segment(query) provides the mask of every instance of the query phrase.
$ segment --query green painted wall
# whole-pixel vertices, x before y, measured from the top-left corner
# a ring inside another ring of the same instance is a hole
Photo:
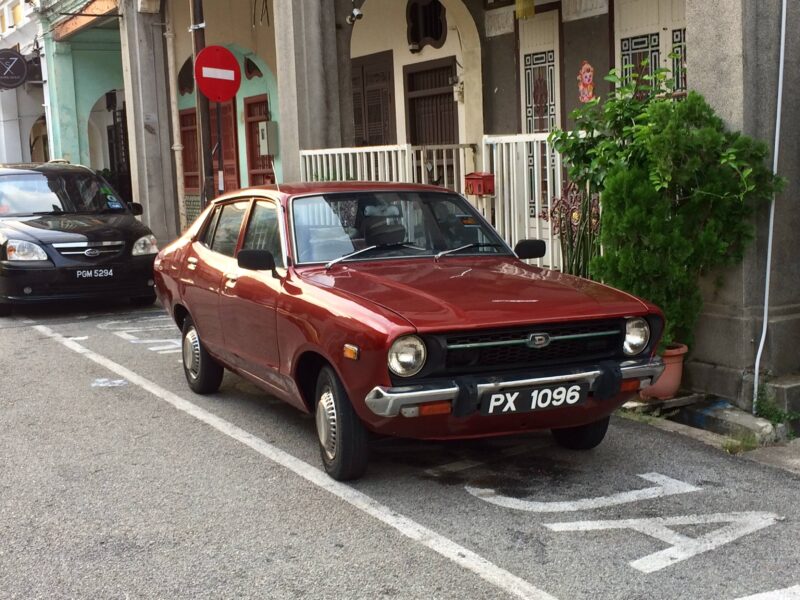
[[[119,30],[91,29],[76,35],[65,42],[56,42],[49,33],[45,38],[45,54],[47,65],[51,131],[50,135],[51,157],[62,158],[88,165],[90,161],[89,144],[89,118],[94,104],[109,91],[124,88]]]
[[[243,188],[249,185],[248,176],[248,158],[247,154],[244,100],[249,97],[267,94],[268,98],[271,120],[278,121],[278,109],[277,82],[273,73],[262,59],[243,47],[229,44],[225,46],[236,55],[242,70],[242,80],[240,89],[236,97],[237,137],[240,180],[240,184]],[[248,80],[244,75],[244,58],[252,60],[259,68],[264,76]],[[180,95],[178,103],[180,110],[196,108],[196,97],[194,92],[190,94]],[[282,182],[282,173],[280,153],[274,155],[274,169],[277,182]],[[183,65],[177,65],[178,69]],[[214,110],[213,103],[211,109]]]

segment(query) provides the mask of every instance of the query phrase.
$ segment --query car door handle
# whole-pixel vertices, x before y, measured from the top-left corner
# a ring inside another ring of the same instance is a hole
[[[235,284],[238,279],[238,275],[233,273],[226,273],[224,276],[227,281],[226,284],[227,287],[231,287]]]
[[[188,269],[193,270],[195,270],[199,261],[196,257],[189,257],[187,260],[188,265]]]

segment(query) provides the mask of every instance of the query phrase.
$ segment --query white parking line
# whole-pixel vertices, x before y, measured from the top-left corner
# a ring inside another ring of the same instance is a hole
[[[738,600],[800,600],[800,584],[789,588],[762,593],[737,599]]]
[[[268,459],[389,526],[410,539],[428,548],[473,573],[502,590],[518,598],[534,600],[557,600],[553,596],[444,536],[400,514],[369,496],[331,478],[322,471],[223,419],[167,390],[121,365],[55,332],[46,326],[34,326],[35,330],[51,338],[71,350],[119,375],[177,409],[190,415],[209,426],[249,447]]]
[[[658,485],[652,487],[617,493],[612,495],[566,501],[531,501],[505,496],[498,493],[493,489],[465,486],[466,491],[472,495],[494,505],[513,509],[539,513],[570,512],[602,508],[673,495],[694,492],[702,489],[657,473],[646,473],[637,476]]]

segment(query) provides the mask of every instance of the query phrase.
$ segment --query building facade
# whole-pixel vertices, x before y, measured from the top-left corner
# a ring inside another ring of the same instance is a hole
[[[42,63],[42,80],[14,93],[0,92],[5,160],[55,157],[78,161],[107,172],[116,184],[145,206],[145,219],[162,241],[174,237],[200,210],[204,185],[197,95],[193,75],[194,37],[201,28],[207,45],[221,45],[233,52],[242,73],[242,86],[233,101],[210,107],[211,143],[222,155],[224,189],[278,181],[361,178],[434,181],[462,191],[464,174],[474,169],[494,172],[498,190],[493,198],[472,198],[507,239],[546,237],[552,249],[545,262],[556,267],[559,259],[549,225],[539,217],[559,193],[564,178],[560,160],[546,141],[552,129],[570,127],[570,112],[584,101],[609,94],[608,71],[618,68],[625,78],[635,70],[669,69],[681,90],[699,90],[731,127],[772,144],[778,83],[781,0],[341,0],[203,0],[203,20],[193,19],[191,0],[43,0],[36,2],[0,1],[0,14],[19,29],[0,33],[2,46],[16,45]],[[794,259],[800,210],[791,200],[800,192],[800,107],[788,100],[783,109],[779,171],[789,182],[777,200],[775,225],[770,231],[767,208],[757,215],[758,235],[743,264],[706,282],[706,310],[700,322],[686,381],[692,389],[729,398],[745,408],[751,403],[756,350],[760,340],[769,244],[774,253],[766,345],[761,366],[777,402],[800,409],[800,355],[793,347],[800,334],[800,279]],[[789,1],[787,48],[783,73],[787,99],[800,89],[800,4]],[[215,133],[221,121],[221,151]]]

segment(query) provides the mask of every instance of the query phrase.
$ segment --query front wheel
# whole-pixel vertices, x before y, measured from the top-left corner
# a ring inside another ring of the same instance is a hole
[[[203,346],[196,328],[191,318],[187,317],[183,325],[182,354],[184,371],[189,387],[197,394],[208,394],[216,392],[220,387],[224,373],[223,367],[212,358]]]
[[[315,396],[316,406],[316,425],[319,441],[321,456],[325,470],[332,478],[341,481],[357,479],[363,475],[366,469],[368,460],[368,436],[366,430],[353,409],[348,396],[338,377],[332,368],[326,366],[321,371],[318,377]]]
[[[151,305],[155,303],[156,299],[156,294],[149,294],[147,295],[134,297],[130,298],[131,304],[135,307],[146,307]]]
[[[12,311],[12,305],[10,304],[0,303],[0,317],[6,317],[11,315]]]
[[[600,420],[580,426],[567,428],[556,429],[550,430],[557,444],[565,448],[575,450],[588,450],[593,448],[600,444],[605,436],[609,425],[610,417],[606,417]]]

